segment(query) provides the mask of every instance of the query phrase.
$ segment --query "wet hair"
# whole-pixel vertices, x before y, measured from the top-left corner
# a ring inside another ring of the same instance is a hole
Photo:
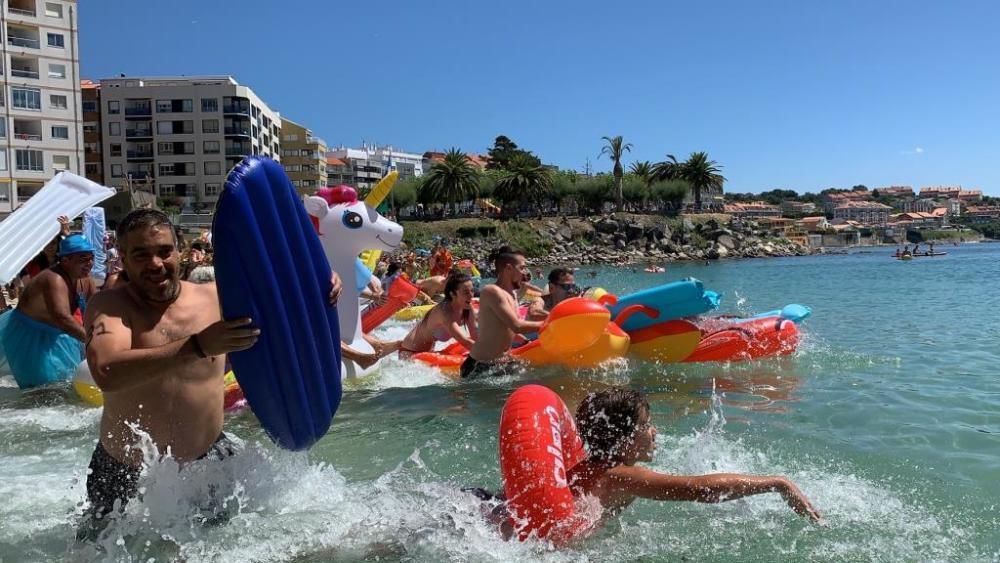
[[[515,249],[508,245],[504,245],[494,251],[491,257],[495,269],[498,273],[504,265],[517,263],[519,257],[523,258],[524,256],[523,252]]]
[[[177,234],[168,216],[159,210],[143,208],[136,209],[128,213],[118,226],[116,230],[116,238],[122,247],[127,239],[128,233],[145,228],[149,228],[162,225],[168,227],[173,235],[175,244],[179,241]]]
[[[450,301],[461,285],[467,282],[471,282],[472,278],[467,274],[460,272],[452,272],[446,280],[445,288],[444,289],[445,301]]]
[[[548,276],[548,283],[555,285],[559,283],[560,279],[566,275],[572,275],[573,271],[567,268],[559,267],[561,268],[556,268],[551,271]]]
[[[579,433],[586,446],[591,459],[613,466],[623,463],[627,451],[634,439],[634,435],[643,416],[649,414],[649,404],[644,394],[639,391],[621,387],[613,387],[608,389],[589,394],[579,406],[576,415],[576,420]]]

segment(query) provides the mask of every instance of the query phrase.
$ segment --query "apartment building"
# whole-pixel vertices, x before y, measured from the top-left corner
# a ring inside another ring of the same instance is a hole
[[[127,180],[143,183],[151,179],[155,193],[164,203],[186,207],[210,207],[217,199],[229,170],[248,155],[265,155],[280,161],[281,149],[281,118],[248,87],[241,85],[230,76],[195,76],[191,77],[124,77],[101,80],[100,94],[103,173],[107,186],[122,187]]]
[[[310,195],[321,187],[327,186],[327,168],[326,143],[321,139],[312,135],[312,131],[304,126],[286,118],[282,118],[282,164],[292,183],[301,194]]]
[[[423,155],[395,150],[390,147],[363,144],[361,148],[349,148],[342,146],[327,153],[328,163],[330,158],[343,162],[350,171],[356,188],[361,189],[368,189],[375,185],[390,170],[395,169],[399,174],[400,180],[423,176]]]
[[[104,184],[102,149],[100,88],[100,84],[84,78],[81,82],[82,110],[82,128],[84,151],[84,173],[87,178],[100,184]]]
[[[81,123],[81,95],[79,73],[77,6],[76,0],[10,0],[0,3],[0,28],[4,37],[0,43],[3,52],[0,67],[3,89],[0,96],[0,219],[32,196],[59,171],[66,170],[82,174],[84,158]]]
[[[847,201],[834,209],[834,219],[838,220],[855,221],[863,225],[872,226],[884,226],[887,224],[892,207],[880,203],[869,201]]]

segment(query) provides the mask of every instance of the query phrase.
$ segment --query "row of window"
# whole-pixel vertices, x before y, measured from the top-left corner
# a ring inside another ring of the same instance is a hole
[[[15,149],[15,169],[19,171],[36,172],[44,172],[44,156],[43,151],[30,149]],[[70,155],[52,155],[52,165],[54,170],[67,170],[70,166]],[[7,149],[0,149],[0,171],[8,171]]]
[[[162,177],[167,176],[192,176],[197,175],[197,167],[195,162],[179,162],[177,163],[160,163],[157,168],[158,176]],[[203,163],[203,170],[205,175],[222,175],[222,163],[217,161],[207,161]],[[124,176],[124,166],[121,164],[111,164],[111,173],[112,177],[118,178]],[[134,169],[130,170],[130,174],[137,174],[148,175],[153,168],[149,167],[144,169]]]
[[[11,87],[11,103],[13,108],[40,111],[42,108],[42,97],[41,90],[37,88]],[[49,97],[49,108],[54,109],[67,109],[68,105],[68,99],[66,95],[60,94],[51,94]],[[0,106],[4,105],[3,97],[0,94]]]
[[[160,196],[171,196],[177,194],[194,195],[190,193],[197,190],[197,184],[187,184],[183,185],[167,184],[160,184],[157,188]],[[217,196],[221,190],[221,183],[205,183],[203,186],[203,195],[208,196]]]
[[[181,113],[194,112],[194,99],[159,99],[154,102],[157,113]],[[152,110],[152,106],[148,100],[125,100],[124,107],[126,114],[149,114]],[[220,106],[218,98],[201,98],[201,112],[218,112]],[[108,114],[122,114],[122,100],[108,100],[107,105]],[[230,98],[226,98],[228,104],[232,104],[226,106],[227,111],[235,109],[239,112],[247,112],[252,109],[244,103],[238,102],[232,102]],[[91,106],[85,106],[85,111],[97,111],[97,105],[94,101]],[[265,121],[270,125],[270,121],[265,117]],[[252,112],[255,118],[259,113]]]
[[[157,147],[157,155],[195,155],[195,142],[158,142]],[[207,141],[202,142],[202,154],[221,154],[221,141]],[[138,145],[134,150],[129,150],[129,157],[153,156],[152,144]],[[100,142],[88,142],[83,144],[87,153],[101,153]],[[110,146],[110,157],[122,157],[122,144],[113,142]],[[242,149],[247,147],[238,147]]]
[[[53,139],[65,140],[69,139],[69,126],[65,125],[52,125],[50,131],[50,138]],[[42,134],[18,132],[15,127],[13,138],[25,140],[42,140]],[[6,138],[8,129],[6,118],[0,117],[0,139]],[[39,128],[39,133],[42,131]]]
[[[195,121],[191,120],[185,120],[165,121],[161,120],[156,122],[156,134],[193,134]],[[126,136],[152,136],[152,128],[149,121],[141,122],[126,122],[125,126]],[[225,134],[258,136],[259,132],[256,126],[248,127],[244,124],[233,122],[227,122],[225,126]],[[202,133],[211,134],[220,133],[220,119],[206,119],[201,121]],[[122,122],[113,121],[108,123],[108,135],[113,136],[121,136]],[[264,142],[270,144],[270,136],[265,135]]]

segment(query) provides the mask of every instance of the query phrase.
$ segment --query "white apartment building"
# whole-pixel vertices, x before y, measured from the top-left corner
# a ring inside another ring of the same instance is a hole
[[[0,60],[0,79],[4,85],[0,96],[0,218],[11,212],[34,194],[59,171],[68,170],[82,175],[84,158],[82,137],[81,94],[79,68],[77,4],[76,0],[0,0],[0,25],[2,56]]]
[[[398,172],[400,180],[423,175],[423,155],[395,150],[390,147],[364,144],[361,148],[348,148],[342,146],[327,153],[327,158],[334,158],[344,162],[351,173],[354,181],[353,187],[360,189],[367,189],[373,187],[390,170],[390,166]]]
[[[152,177],[157,197],[187,206],[193,204],[209,207],[217,200],[229,171],[246,155],[264,155],[280,161],[281,118],[248,87],[240,85],[230,76],[195,76],[191,77],[124,77],[101,80],[101,111],[104,177],[107,186],[122,187],[127,177],[140,182]]]

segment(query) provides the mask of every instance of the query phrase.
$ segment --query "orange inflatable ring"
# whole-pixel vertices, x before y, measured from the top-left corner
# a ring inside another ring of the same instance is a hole
[[[409,358],[430,366],[435,367],[446,373],[458,373],[468,354],[468,350],[459,342],[455,342],[439,351],[433,351],[414,353]]]
[[[499,458],[504,490],[510,512],[509,522],[515,529],[521,542],[532,536],[563,544],[587,529],[586,521],[575,514],[575,504],[567,479],[567,472],[586,457],[585,451],[571,414],[559,396],[548,388],[538,385],[526,385],[518,389],[509,397],[502,411],[500,423]]]

